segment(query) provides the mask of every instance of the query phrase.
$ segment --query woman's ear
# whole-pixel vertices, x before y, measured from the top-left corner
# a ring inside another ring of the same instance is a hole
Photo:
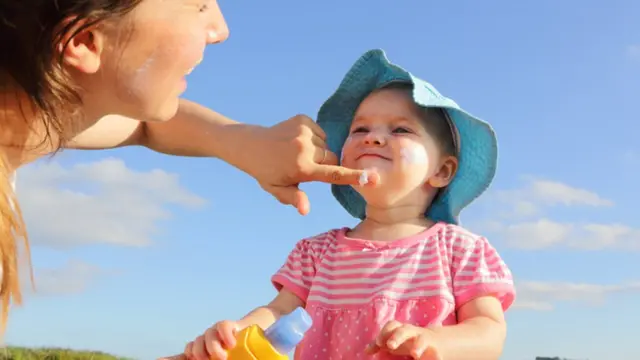
[[[74,23],[74,19],[70,18],[61,25],[65,26],[72,25],[65,35],[62,37],[56,47],[57,50],[62,57],[64,64],[82,73],[90,74],[95,73],[99,70],[101,63],[101,55],[104,49],[104,34],[100,31],[96,25],[87,26],[87,20],[79,21]]]
[[[449,185],[449,184],[453,179],[456,173],[458,166],[458,159],[453,156],[446,156],[443,160],[438,171],[429,179],[428,183],[431,187],[436,188],[443,188]]]

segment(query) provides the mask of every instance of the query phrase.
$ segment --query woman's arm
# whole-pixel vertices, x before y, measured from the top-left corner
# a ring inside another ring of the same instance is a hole
[[[297,187],[299,183],[313,181],[347,185],[356,185],[364,171],[339,167],[337,156],[325,148],[326,136],[320,127],[308,117],[301,115],[295,116],[271,127],[264,127],[239,123],[198,104],[182,99],[177,115],[167,122],[143,122],[120,116],[108,116],[73,139],[67,147],[79,149],[101,149],[135,145],[141,145],[162,153],[183,156],[202,156],[219,158],[254,177],[262,187],[282,203],[293,205],[302,215],[309,212],[308,196]],[[378,174],[368,174],[369,184],[375,185],[379,179]]]
[[[79,134],[68,143],[66,147],[74,149],[96,150],[138,145],[147,147],[155,151],[172,155],[186,156],[221,157],[219,153],[220,148],[231,145],[225,140],[229,138],[226,133],[230,126],[252,128],[253,126],[239,123],[203,106],[182,98],[176,117],[166,122],[146,122],[118,115],[109,115],[101,119],[95,124]]]

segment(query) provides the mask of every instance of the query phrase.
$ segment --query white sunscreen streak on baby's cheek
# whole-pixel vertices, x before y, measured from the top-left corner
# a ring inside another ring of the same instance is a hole
[[[412,146],[410,147],[403,147],[400,151],[401,158],[406,162],[410,164],[428,164],[428,156],[425,149],[419,146]]]
[[[352,138],[351,137],[347,137],[347,139],[346,139],[342,149],[341,152],[340,164],[343,164],[344,160],[345,152],[344,150],[347,146],[352,140]]]

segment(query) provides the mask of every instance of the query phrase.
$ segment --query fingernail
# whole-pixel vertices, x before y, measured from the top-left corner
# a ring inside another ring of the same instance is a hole
[[[397,347],[397,343],[394,341],[389,341],[388,343],[388,347],[392,349],[395,349]]]

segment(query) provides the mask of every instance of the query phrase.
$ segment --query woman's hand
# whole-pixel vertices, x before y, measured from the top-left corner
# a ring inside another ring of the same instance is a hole
[[[365,171],[346,168],[338,165],[339,161],[336,155],[327,149],[325,133],[313,120],[304,115],[297,115],[285,121],[268,128],[255,128],[247,133],[242,140],[244,151],[242,158],[237,161],[237,166],[255,178],[263,189],[270,193],[283,204],[291,205],[297,208],[300,214],[304,215],[309,212],[310,206],[307,195],[297,187],[301,182],[318,181],[328,183],[346,185],[358,185],[361,177]],[[379,181],[379,175],[368,171],[367,176],[369,186],[374,185]]]
[[[377,337],[369,346],[366,351],[370,354],[373,354],[382,351],[395,355],[402,356],[408,356],[416,360],[442,360],[442,358],[433,334],[432,330],[408,324],[403,324],[397,321],[390,321],[382,328]]]

